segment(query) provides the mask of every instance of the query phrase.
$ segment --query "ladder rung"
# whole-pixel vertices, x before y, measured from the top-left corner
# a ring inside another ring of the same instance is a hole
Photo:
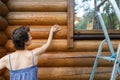
[[[111,58],[110,56],[99,56],[99,58],[103,59],[110,62],[114,62],[115,60],[115,58]]]

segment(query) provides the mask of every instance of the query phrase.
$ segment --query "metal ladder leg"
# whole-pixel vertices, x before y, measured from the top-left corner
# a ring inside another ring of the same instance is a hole
[[[107,41],[108,46],[111,53],[111,58],[115,58],[116,56],[116,55],[114,51],[113,47],[108,34],[105,24],[101,15],[98,11],[97,14],[101,25],[102,27],[102,29],[104,33],[105,37]]]
[[[106,39],[104,40],[100,43],[100,44],[96,58],[94,64],[90,77],[90,79],[88,80],[93,80],[96,69],[98,64],[99,56],[101,55],[103,43],[107,40]]]
[[[100,23],[102,27],[102,29],[104,33],[106,41],[108,45],[109,49],[111,53],[110,60],[111,60],[115,63],[114,64],[111,76],[110,80],[115,80],[116,79],[116,75],[119,70],[120,72],[119,68],[120,58],[120,44],[119,44],[117,52],[117,53],[116,55],[112,46],[111,42],[106,29],[104,22],[100,13],[98,11],[97,13],[98,17],[100,21]],[[102,42],[99,47],[98,53],[96,58],[95,61],[93,68],[91,73],[90,78],[89,80],[93,80],[94,79],[94,75],[97,67],[98,61],[101,55],[102,47]],[[120,24],[120,11],[117,5],[115,0],[108,0],[111,4],[113,6],[113,10],[114,9],[117,16],[117,18]],[[105,57],[102,58],[105,59]]]
[[[119,66],[120,60],[119,62],[120,58],[120,43],[117,50],[117,55],[115,60],[112,72],[110,80],[116,80],[117,71],[118,73],[119,71]]]
[[[119,60],[120,56],[120,49],[119,51],[120,47],[120,44],[119,44],[117,52],[116,60],[115,61],[113,69],[111,76],[111,79],[109,80],[115,80],[116,79],[116,75],[118,71],[119,67],[119,62],[120,58]],[[109,0],[109,1],[113,7],[116,15],[119,22],[120,24],[120,11],[115,0]]]

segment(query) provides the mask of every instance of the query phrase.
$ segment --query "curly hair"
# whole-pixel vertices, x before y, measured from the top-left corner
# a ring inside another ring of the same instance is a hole
[[[29,33],[30,31],[29,27],[23,26],[22,26],[16,29],[12,32],[12,36],[11,36],[14,46],[16,50],[24,50],[25,48],[25,41],[26,43],[29,39],[28,31]]]

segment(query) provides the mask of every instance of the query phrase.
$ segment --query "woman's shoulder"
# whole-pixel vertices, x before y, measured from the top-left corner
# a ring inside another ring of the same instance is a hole
[[[5,68],[6,67],[8,63],[8,61],[9,57],[8,59],[9,55],[8,54],[4,56],[5,57],[0,58],[0,63],[4,64]]]
[[[7,54],[0,59],[2,60],[8,60],[9,54]]]

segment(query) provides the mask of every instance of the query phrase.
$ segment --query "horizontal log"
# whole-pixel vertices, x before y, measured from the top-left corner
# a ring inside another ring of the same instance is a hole
[[[41,67],[93,67],[93,66],[97,52],[46,52],[45,54],[41,55],[40,59],[39,57],[38,66]],[[100,59],[98,65],[100,67],[104,67],[113,66],[113,63]],[[108,52],[103,52],[103,55],[110,55],[110,53]]]
[[[9,11],[6,5],[1,1],[0,2],[0,16],[6,16],[7,15]]]
[[[29,25],[32,38],[35,39],[47,39],[49,35],[49,33],[51,26],[54,26],[52,25]],[[53,38],[56,39],[67,39],[67,26],[61,26],[61,30],[54,34]],[[8,38],[11,38],[11,34],[13,30],[21,26],[22,25],[19,25],[15,26],[8,26],[5,30],[5,32]],[[36,34],[37,34],[37,35],[36,36]]]
[[[7,38],[6,34],[2,31],[0,31],[0,46],[1,46],[5,45],[8,39]]]
[[[5,29],[8,25],[8,24],[7,20],[0,16],[0,31]]]
[[[100,43],[102,41],[100,40],[86,40],[74,41],[74,48],[70,49],[68,49],[67,44],[67,40],[63,39],[55,39],[57,40],[53,40],[50,47],[46,50],[49,51],[70,51],[68,52],[72,51],[85,52],[83,51],[87,52],[91,51],[94,52],[92,51],[97,51]],[[39,40],[32,40],[32,43],[29,47],[28,45],[28,49],[33,49],[41,46],[47,42],[47,40],[43,39]],[[15,51],[15,49],[13,47],[12,41],[10,40],[8,40],[5,46],[7,47],[5,48],[9,51]],[[116,50],[118,46],[119,40],[113,40],[112,43],[115,50]],[[103,51],[109,51],[108,48],[107,43],[103,45]]]
[[[36,24],[40,25],[40,24],[44,25],[42,24],[47,25],[51,25],[55,24],[66,25],[67,23],[67,13],[65,12],[9,12],[9,13],[6,18],[7,18],[9,24],[20,25],[20,24],[23,25],[28,25],[30,24],[33,25],[31,24],[35,25],[33,24],[38,25]]]
[[[0,58],[6,55],[7,54],[7,50],[3,47],[0,47]]]
[[[40,67],[42,68],[39,68],[38,73],[38,80],[89,80],[89,77],[91,73],[91,69],[93,68],[89,67],[46,67],[48,68],[44,67]],[[96,72],[94,80],[109,80],[111,75],[112,67],[98,67]],[[6,79],[7,80],[9,80],[9,73],[7,69],[4,75]],[[117,78],[116,80],[118,80],[118,75]]]
[[[54,2],[49,0],[45,0],[43,1],[39,0],[35,1],[37,0],[31,1],[25,1],[27,0],[23,1],[14,1],[16,0],[12,1],[14,0],[9,0],[7,4],[8,8],[9,6],[10,11],[14,11],[21,12],[21,11],[26,12],[24,11],[37,12],[35,11],[40,12],[66,12],[67,10],[67,0],[65,0],[63,1],[64,0],[60,1],[54,0]]]
[[[39,80],[43,79],[52,80],[86,80],[84,79],[89,80],[89,76],[91,72],[91,68],[86,68],[80,67],[74,68],[76,67],[69,67],[71,68],[67,67],[63,68],[65,67],[61,67],[57,68],[39,68],[39,71],[38,76]],[[105,80],[109,79],[111,70],[111,68],[105,68],[101,67],[103,68],[99,68],[97,72],[99,74],[95,75],[95,79],[93,80]]]

